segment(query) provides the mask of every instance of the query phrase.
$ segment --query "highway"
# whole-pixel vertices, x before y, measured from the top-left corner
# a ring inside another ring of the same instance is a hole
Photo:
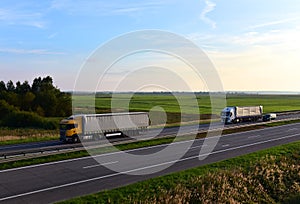
[[[73,146],[75,145],[71,144],[64,144],[61,142],[57,140],[52,140],[54,141],[36,142],[23,144],[19,144],[9,145],[0,146],[0,155],[6,152],[11,151],[16,151],[32,149],[37,148],[53,147],[60,146],[60,148]],[[192,130],[206,131],[208,129],[209,125],[210,124],[203,124],[199,125],[187,125],[182,127],[182,133],[188,133]],[[299,118],[300,118],[300,114],[298,110],[294,112],[280,113],[275,121],[284,119]],[[160,136],[176,134],[178,131],[178,127],[167,127],[169,128],[164,128],[159,134]],[[147,134],[142,136],[140,139],[144,138],[145,139],[150,137],[150,139],[153,135],[157,135],[158,130],[156,129],[150,129]],[[226,124],[225,128],[236,127],[242,126],[246,124],[261,124],[261,122],[253,123],[249,122],[251,123],[243,123],[227,125]],[[112,138],[111,137],[110,142],[117,142],[122,138]],[[79,144],[78,144],[74,146],[80,146]],[[218,127],[218,124],[216,124],[216,127]]]
[[[198,139],[194,141],[187,141],[172,143],[172,145],[161,145],[125,151],[127,154],[138,157],[136,161],[128,160],[124,159],[123,153],[110,153],[95,156],[95,159],[91,157],[87,157],[69,160],[0,171],[0,202],[7,203],[49,203],[63,200],[78,196],[94,193],[106,189],[110,189],[130,184],[136,182],[202,165],[208,164],[267,148],[300,140],[300,123],[287,125],[226,135],[219,138],[215,137],[205,139]],[[211,149],[217,138],[219,141],[211,153],[204,151]],[[120,171],[114,171],[110,169],[117,169]],[[96,160],[101,161],[101,166]]]

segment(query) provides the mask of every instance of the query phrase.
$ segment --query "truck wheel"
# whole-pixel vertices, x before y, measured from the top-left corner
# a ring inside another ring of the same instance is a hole
[[[79,139],[78,136],[74,136],[72,140],[73,143],[77,143],[81,141]]]

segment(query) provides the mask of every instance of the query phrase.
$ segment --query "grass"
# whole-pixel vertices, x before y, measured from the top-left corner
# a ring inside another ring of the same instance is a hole
[[[59,131],[57,130],[45,130],[41,129],[25,128],[7,128],[3,127],[1,128],[0,129],[0,146],[2,145],[6,145],[20,143],[24,143],[35,142],[53,140],[57,140],[59,137]]]
[[[227,106],[245,106],[264,105],[264,113],[271,112],[278,112],[287,111],[300,110],[300,95],[254,95],[228,94],[226,98],[227,102]],[[169,94],[154,94],[134,94],[130,99],[129,107],[131,111],[148,111],[152,108],[156,106],[161,106],[166,112],[171,113],[181,113],[180,106],[181,106],[173,95]],[[190,101],[192,96],[183,94],[179,97],[183,102],[184,107],[185,105],[186,114],[192,114],[199,110],[201,114],[211,114],[211,103],[209,95],[205,94],[196,94],[198,103],[198,107],[194,107]],[[98,111],[103,112],[111,112],[111,99],[110,95],[102,95],[95,98],[95,106]],[[114,99],[116,108],[120,110],[126,109],[127,101],[130,95],[128,94],[115,94]],[[89,100],[93,100],[93,96],[74,96],[77,102],[78,101],[77,105],[83,107],[87,106]],[[219,114],[220,110],[216,110],[215,114]]]
[[[59,136],[59,129],[49,130],[34,128],[15,128],[1,127],[0,125],[0,146],[3,145],[15,144],[24,143],[36,142],[54,140],[58,140]],[[60,117],[48,117],[47,120],[53,122],[57,124],[57,127],[62,118]]]
[[[243,202],[252,203],[273,203],[294,201],[299,203],[300,187],[300,166],[299,162],[300,156],[300,142],[296,142],[289,144],[272,148],[227,160],[183,171],[133,184],[123,187],[73,199],[60,203],[239,203]]]
[[[179,94],[180,103],[177,101],[176,97],[171,94],[163,93],[165,94],[152,93],[146,94],[138,93],[133,95],[125,94],[115,94],[112,101],[111,95],[109,94],[96,95],[96,97],[90,95],[78,96],[74,96],[77,105],[75,106],[81,111],[85,109],[83,108],[95,106],[97,113],[128,111],[127,108],[131,111],[144,111],[146,112],[153,111],[153,107],[160,107],[167,113],[167,123],[169,124],[181,121],[181,116],[183,122],[188,121],[198,120],[200,115],[200,119],[203,120],[219,117],[220,112],[224,107],[218,107],[214,110],[211,110],[211,102],[209,94],[196,94],[197,103],[196,107],[192,99],[193,99],[191,94]],[[300,95],[256,95],[228,94],[226,97],[227,106],[255,106],[260,105],[264,106],[264,113],[273,112],[278,112],[300,110]],[[217,95],[216,96],[216,100],[218,100]]]
[[[300,95],[228,95],[227,98],[227,102],[228,106],[246,106],[259,105],[263,105],[264,107],[264,113],[273,112],[280,112],[287,111],[300,110]]]
[[[265,124],[266,127],[269,127],[280,126],[293,123],[297,123],[300,122],[300,119],[295,119],[297,120],[289,121],[281,121],[270,123]]]

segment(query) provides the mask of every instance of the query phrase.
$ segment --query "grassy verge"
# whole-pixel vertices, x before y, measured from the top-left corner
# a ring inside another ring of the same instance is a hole
[[[3,128],[0,128],[0,145],[17,144],[23,143],[36,142],[52,140],[57,140],[59,137],[59,131],[57,130],[45,130],[41,129],[25,128],[13,128],[15,129],[1,127]]]
[[[300,156],[300,142],[296,142],[289,144],[272,148],[212,164],[195,168],[161,177],[155,178],[120,188],[78,198],[63,202],[61,203],[239,203],[243,202],[252,203],[276,203],[281,202],[285,203],[294,202],[296,203],[300,201],[300,166],[299,162]]]
[[[300,122],[300,118],[298,121],[298,119],[296,120],[286,121],[282,121],[270,123],[265,124],[266,127],[272,127],[284,125],[295,123],[296,123]]]

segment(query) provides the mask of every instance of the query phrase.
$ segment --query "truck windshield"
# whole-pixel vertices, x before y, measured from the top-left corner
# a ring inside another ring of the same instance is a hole
[[[222,111],[221,116],[230,116],[230,112],[223,112]]]
[[[75,128],[75,125],[73,124],[61,124],[60,127],[61,130],[69,130]]]

